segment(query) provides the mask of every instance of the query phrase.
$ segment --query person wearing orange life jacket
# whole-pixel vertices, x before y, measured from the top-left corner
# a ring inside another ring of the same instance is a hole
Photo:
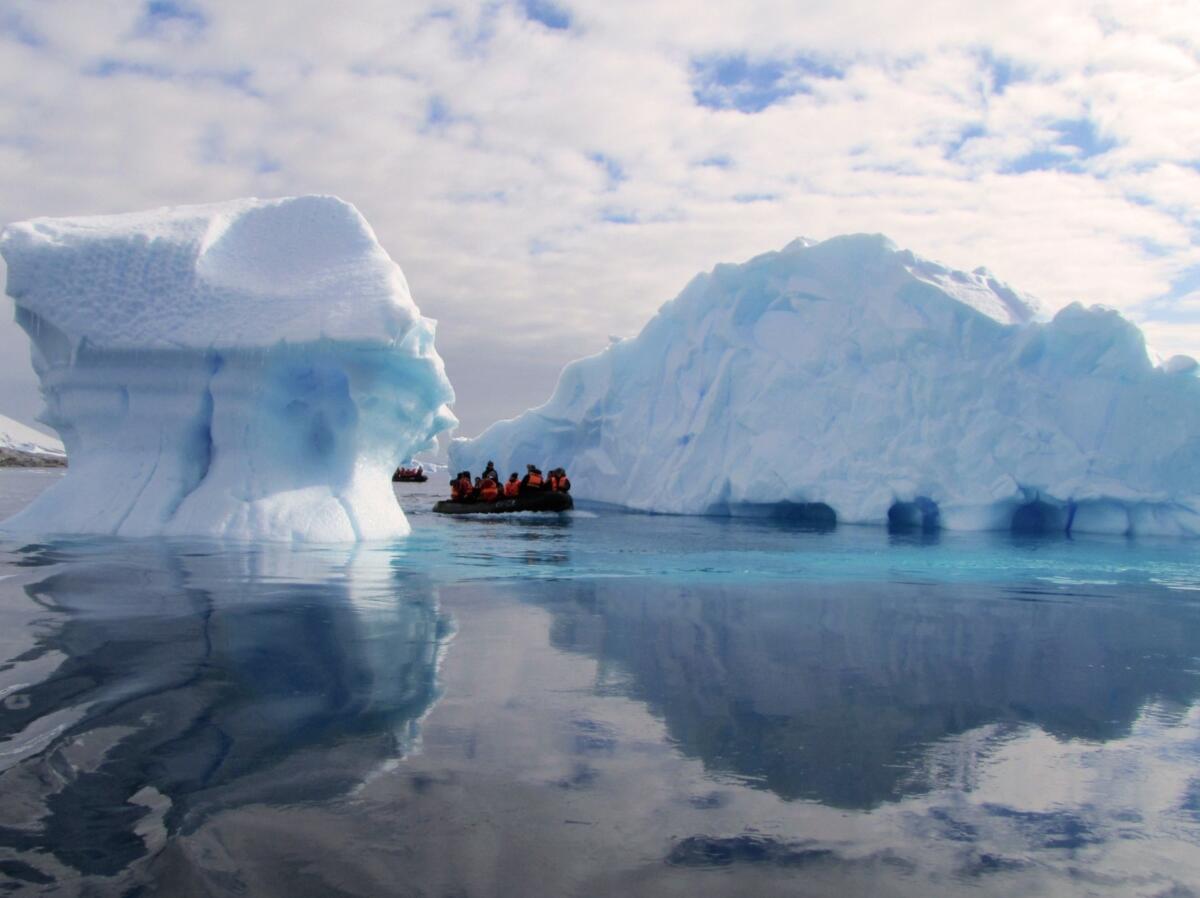
[[[556,469],[553,490],[566,493],[570,491],[571,483],[563,467]]]
[[[520,493],[535,492],[542,491],[544,484],[544,479],[540,470],[534,464],[527,464],[527,473],[521,482],[520,489]]]
[[[510,476],[509,480],[504,484],[503,491],[505,498],[515,498],[519,495],[520,487],[520,480],[517,473],[513,472]]]
[[[468,502],[472,500],[472,486],[469,471],[462,471],[458,476],[457,482],[458,488],[458,501],[464,502]]]
[[[501,489],[497,481],[494,477],[483,478],[479,490],[479,497],[481,501],[490,503],[499,500],[501,493]]]
[[[454,480],[450,480],[450,495],[451,501],[458,502],[470,502],[470,471],[459,471],[455,476]]]

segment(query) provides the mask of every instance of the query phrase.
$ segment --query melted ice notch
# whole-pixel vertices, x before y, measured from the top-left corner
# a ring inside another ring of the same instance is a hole
[[[456,423],[448,407],[455,398],[434,345],[434,321],[420,317],[399,267],[391,260],[358,210],[338,198],[313,196],[269,201],[248,200],[124,215],[22,222],[8,227],[0,239],[18,321],[29,335],[46,405],[42,420],[59,430],[70,457],[70,473],[4,528],[47,533],[210,536],[228,538],[334,542],[402,536],[410,530],[389,486],[392,469]]]

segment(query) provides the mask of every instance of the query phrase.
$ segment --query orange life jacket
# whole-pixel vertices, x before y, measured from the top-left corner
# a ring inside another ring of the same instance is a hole
[[[557,491],[559,488],[559,479],[557,475],[551,474],[548,478],[548,486],[551,491]]]
[[[568,492],[570,489],[570,483],[569,478],[565,475],[561,475],[558,479],[557,489],[564,492]]]
[[[535,471],[528,474],[528,486],[533,487],[541,487],[543,484],[543,479],[540,473]]]
[[[496,501],[499,497],[500,493],[499,487],[495,480],[488,478],[483,481],[480,488],[480,497],[483,501],[490,502]]]
[[[518,480],[508,480],[504,486],[504,495],[507,497],[515,497],[519,495],[520,481]]]

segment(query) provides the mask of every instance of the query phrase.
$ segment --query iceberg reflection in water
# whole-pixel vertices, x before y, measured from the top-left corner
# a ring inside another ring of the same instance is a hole
[[[7,872],[37,883],[45,877],[112,876],[162,850],[172,834],[193,830],[215,811],[252,804],[287,805],[344,795],[379,767],[407,753],[419,738],[419,722],[435,700],[438,661],[450,629],[431,584],[417,576],[395,576],[383,556],[336,550],[299,552],[270,546],[239,550],[157,543],[81,542],[21,547],[9,556],[11,576],[3,609],[6,701],[0,720],[0,782],[5,799],[0,809],[0,845],[22,857]],[[27,603],[12,602],[14,586],[23,591]]]
[[[1200,571],[1180,544],[938,536],[845,528],[826,533],[788,523],[591,514],[475,522],[429,516],[429,492],[402,490],[416,533],[407,542],[348,550],[184,543],[87,541],[0,545],[0,887],[76,894],[265,895],[727,895],[1188,894],[1200,887]]]
[[[992,589],[905,584],[798,584],[787,587],[692,587],[685,590],[610,582],[533,590],[553,614],[552,643],[596,657],[603,672],[614,671],[624,691],[661,717],[682,751],[703,761],[710,770],[735,774],[786,799],[811,799],[839,808],[869,808],[941,786],[945,772],[932,766],[931,746],[984,727],[990,744],[1034,726],[1055,739],[1104,742],[1127,737],[1148,701],[1182,719],[1200,693],[1200,680],[1190,663],[1200,647],[1200,618],[1174,616],[1152,608],[1131,620],[1099,595],[1081,603],[1009,592],[1010,601],[996,601]]]

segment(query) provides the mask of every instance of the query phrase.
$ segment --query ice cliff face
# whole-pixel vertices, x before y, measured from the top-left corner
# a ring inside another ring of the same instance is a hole
[[[1200,385],[1192,360],[1177,358],[1158,369],[1150,362],[1140,330],[1112,310],[1071,305],[1048,322],[1036,322],[1029,302],[985,272],[959,273],[900,250],[880,236],[855,235],[813,244],[803,240],[740,265],[724,265],[696,278],[637,335],[566,367],[550,402],[509,421],[498,422],[473,441],[455,441],[452,468],[478,468],[489,458],[508,471],[527,461],[567,465],[577,497],[651,511],[702,514],[795,514],[821,520],[967,529],[1022,529],[1133,533],[1200,534]]]
[[[434,322],[421,317],[399,268],[379,245],[369,225],[354,207],[334,197],[310,196],[269,201],[249,200],[123,215],[71,219],[39,219],[12,225],[0,237],[18,322],[29,335],[46,405],[42,419],[60,433],[72,463],[68,475],[4,527],[36,532],[207,536],[248,539],[340,541],[405,535],[409,528],[389,486],[396,462],[428,446],[437,433],[453,425],[452,390],[434,346]]]

